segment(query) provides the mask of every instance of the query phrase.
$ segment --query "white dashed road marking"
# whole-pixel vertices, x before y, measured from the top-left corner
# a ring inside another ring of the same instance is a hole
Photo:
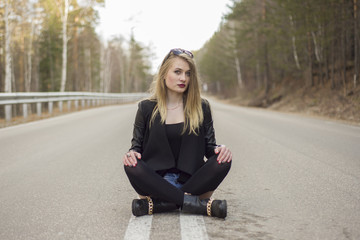
[[[180,216],[181,238],[183,240],[208,240],[208,237],[204,220],[202,215],[195,215],[181,214],[180,212]],[[148,240],[150,237],[152,223],[153,215],[148,215],[139,217],[131,216],[124,238],[124,240]]]
[[[180,214],[181,237],[182,240],[195,240],[193,239],[202,240],[208,240],[208,237],[205,224],[203,217],[204,216],[198,215],[192,215]]]
[[[148,215],[139,217],[131,216],[124,238],[124,240],[148,240],[150,236],[152,221],[153,215]]]

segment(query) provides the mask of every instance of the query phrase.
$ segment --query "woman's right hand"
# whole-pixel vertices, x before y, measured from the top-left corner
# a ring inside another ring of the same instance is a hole
[[[131,166],[135,167],[137,164],[137,159],[141,159],[141,154],[132,150],[131,150],[125,154],[123,158],[123,162],[125,166]]]

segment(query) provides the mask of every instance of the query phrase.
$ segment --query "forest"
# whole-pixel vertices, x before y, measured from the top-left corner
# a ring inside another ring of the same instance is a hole
[[[360,111],[359,62],[360,47],[359,32],[360,0],[232,0],[217,30],[201,48],[194,51],[204,91],[248,106],[265,107],[294,104],[294,99],[300,99],[302,106],[296,110],[315,108],[319,111],[328,111],[327,115],[346,115],[345,110],[360,121],[360,116],[354,116]],[[125,92],[143,92],[147,90],[152,79],[151,68],[151,50],[133,36],[115,36],[111,39],[103,40],[95,31],[99,19],[97,9],[104,6],[104,0],[2,0],[0,6],[0,92],[36,92],[69,91],[108,92],[118,93]]]
[[[323,98],[328,98],[328,105],[322,108],[331,108],[331,104],[341,104],[336,108],[347,108],[354,113],[360,112],[359,63],[360,46],[359,33],[359,0],[243,0],[241,1],[232,1],[229,12],[224,18],[218,30],[204,46],[195,53],[203,81],[209,91],[227,98],[233,98],[237,96],[239,101],[250,106],[268,107],[279,101],[292,101],[293,97],[302,98],[311,97],[310,105],[318,105]],[[334,103],[333,98],[340,99]]]
[[[0,92],[32,92],[65,91],[112,92],[141,92],[146,90],[151,80],[149,56],[149,52],[141,43],[136,41],[132,34],[127,41],[124,36],[115,36],[111,39],[104,41],[95,31],[99,19],[97,9],[104,6],[104,0],[2,0],[0,4],[0,50]]]

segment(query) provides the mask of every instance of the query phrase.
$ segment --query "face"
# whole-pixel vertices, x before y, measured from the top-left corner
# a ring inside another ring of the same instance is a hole
[[[165,81],[167,87],[167,91],[171,91],[172,92],[181,94],[185,92],[187,89],[189,84],[190,78],[190,69],[189,65],[186,61],[179,57],[173,58],[173,62],[169,69],[169,70],[166,76]]]

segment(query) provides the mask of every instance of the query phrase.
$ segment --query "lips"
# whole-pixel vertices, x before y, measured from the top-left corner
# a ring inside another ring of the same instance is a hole
[[[179,84],[177,85],[181,88],[185,88],[186,85],[184,84]]]

